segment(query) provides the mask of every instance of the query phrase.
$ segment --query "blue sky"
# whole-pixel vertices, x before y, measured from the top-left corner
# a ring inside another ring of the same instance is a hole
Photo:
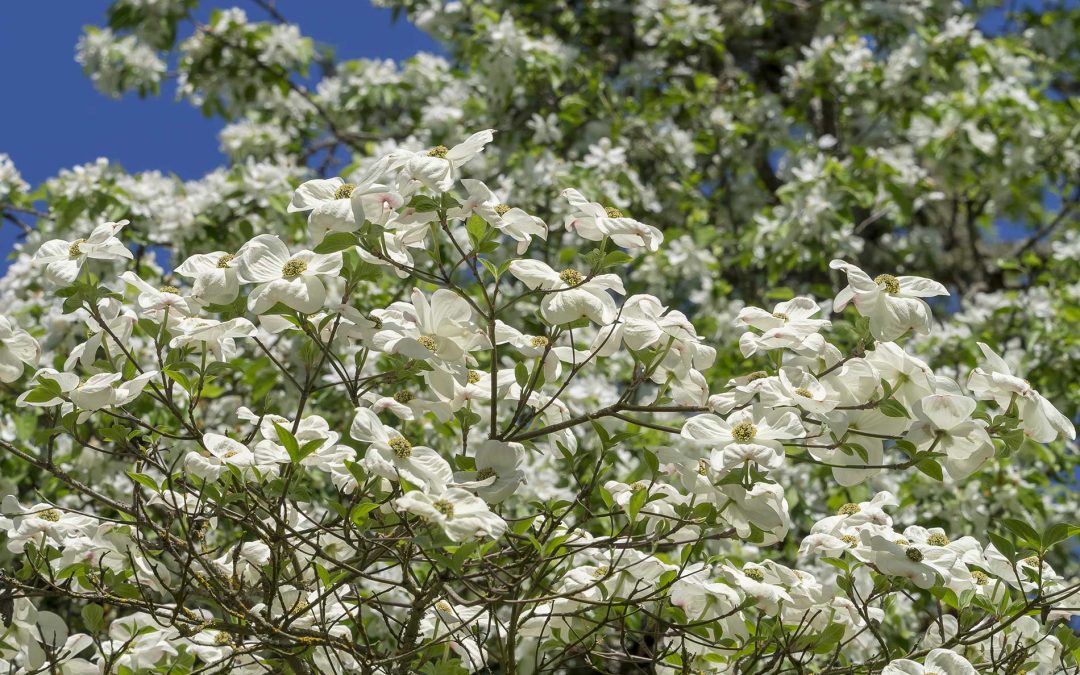
[[[75,46],[84,25],[104,25],[108,0],[0,0],[0,90],[6,93],[0,108],[0,152],[9,154],[26,181],[35,186],[64,168],[106,157],[132,172],[157,169],[193,180],[223,163],[217,138],[221,120],[206,118],[192,105],[174,100],[175,89],[169,82],[160,97],[141,99],[134,95],[115,100],[97,92],[74,59]],[[373,57],[403,59],[421,51],[439,51],[437,44],[403,19],[393,23],[390,10],[372,7],[366,0],[279,0],[277,9],[315,40],[334,46],[339,58]],[[213,7],[242,6],[253,21],[267,16],[253,2],[216,0],[204,2],[199,14],[205,18]],[[18,231],[11,224],[0,225],[0,273],[6,266],[6,256]]]

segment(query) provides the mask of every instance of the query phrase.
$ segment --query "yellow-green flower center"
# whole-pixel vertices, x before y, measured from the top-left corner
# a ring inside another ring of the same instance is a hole
[[[842,541],[850,547],[854,548],[860,543],[858,537],[851,534],[847,534],[840,537],[841,541]]]
[[[160,293],[179,295],[179,291],[177,287],[169,285],[164,285],[158,288]]]
[[[905,550],[905,556],[911,561],[915,563],[919,563],[923,561],[924,555],[922,551],[916,547],[910,547]]]
[[[799,396],[807,398],[813,398],[812,392],[806,388],[801,387],[795,389],[794,393]]]
[[[758,568],[747,568],[743,570],[743,574],[749,578],[754,580],[760,582],[764,581],[765,576],[763,571]]]
[[[899,293],[900,287],[899,281],[895,276],[888,274],[880,274],[874,280],[875,284],[883,286],[890,295],[895,295]]]
[[[623,214],[617,207],[608,206],[605,210],[607,217],[612,218],[622,218]]]
[[[772,315],[773,317],[785,322],[789,320],[789,316],[785,313],[781,312],[773,312]]]
[[[221,256],[218,260],[216,266],[218,268],[224,269],[229,267],[229,264],[234,260],[235,256],[232,254],[226,253]]]
[[[413,399],[413,395],[410,391],[406,390],[400,390],[395,393],[393,397],[396,402],[403,404],[407,404]]]
[[[751,382],[768,377],[768,374],[764,371],[756,371],[747,375],[747,382]]]
[[[446,500],[438,500],[433,503],[433,507],[440,513],[448,519],[452,518],[454,515],[454,505],[450,502]]]
[[[606,566],[598,566],[593,570],[592,575],[595,579],[600,579],[604,578],[610,574],[610,568]]]
[[[494,207],[494,211],[500,216],[505,215],[512,207],[504,203],[500,203]]]
[[[983,585],[988,584],[990,580],[989,576],[985,573],[979,570],[972,570],[971,574],[974,582],[977,585]]]
[[[229,634],[224,632],[220,632],[215,636],[214,641],[215,645],[222,646],[227,645],[231,643],[231,638]]]
[[[476,481],[485,480],[492,477],[496,476],[496,472],[491,467],[484,467],[486,468],[479,469],[476,473]]]
[[[397,436],[392,438],[387,442],[396,457],[400,459],[406,459],[410,457],[412,452],[412,445],[408,440],[401,436]]]
[[[756,437],[757,429],[751,422],[740,422],[733,427],[731,431],[733,439],[739,443],[748,443]]]
[[[44,520],[52,522],[58,522],[61,518],[62,515],[58,509],[48,509],[34,514],[38,517]]]
[[[708,463],[703,459],[698,459],[698,468],[697,473],[702,476],[708,476]]]
[[[69,258],[73,259],[78,257],[82,254],[81,249],[81,244],[85,243],[86,239],[77,239],[69,244],[68,254]]]
[[[349,183],[344,183],[336,189],[334,196],[334,200],[346,199],[350,197],[356,186],[355,184]]]
[[[433,353],[437,351],[437,343],[435,338],[427,335],[423,335],[416,339],[422,346]]]
[[[447,147],[443,145],[439,145],[434,147],[429,151],[428,156],[432,157],[445,158],[449,151]]]
[[[473,370],[469,370],[467,374],[467,382],[470,384],[475,384],[479,382],[481,378],[481,374],[477,371]]]
[[[857,514],[861,512],[861,508],[858,504],[854,503],[846,503],[840,507],[837,511],[838,515],[852,515]]]
[[[294,258],[284,264],[282,270],[283,277],[289,279],[297,277],[307,270],[307,264],[305,261]]]
[[[932,533],[927,539],[927,544],[935,546],[947,546],[950,542],[949,538],[942,533]]]
[[[571,287],[579,285],[583,282],[583,277],[580,272],[572,268],[568,268],[559,273],[559,277],[564,283]]]
[[[439,601],[435,606],[440,612],[448,613],[452,611],[452,607],[445,601]]]
[[[536,336],[531,338],[530,343],[532,347],[539,349],[546,347],[549,343],[548,337],[543,336]]]
[[[1041,565],[1038,556],[1031,556],[1024,559],[1023,562],[1028,565],[1032,567],[1040,567]]]

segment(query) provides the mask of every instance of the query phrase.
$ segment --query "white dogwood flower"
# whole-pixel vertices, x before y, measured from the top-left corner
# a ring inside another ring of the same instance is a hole
[[[829,263],[831,268],[843,271],[847,276],[849,285],[838,293],[834,301],[834,312],[842,312],[849,302],[853,302],[859,313],[870,320],[870,331],[875,338],[885,341],[895,340],[909,330],[924,334],[929,333],[932,319],[930,308],[922,298],[949,295],[948,291],[942,284],[922,277],[882,274],[873,279],[858,267],[841,260],[834,260]]]
[[[974,420],[970,417],[977,405],[973,399],[955,394],[935,394],[922,398],[911,407],[918,421],[910,430],[906,438],[921,451],[932,449],[946,454],[940,460],[942,465],[954,479],[960,480],[972,474],[984,463],[994,456],[994,446],[986,430],[986,423],[981,420]]]
[[[393,501],[397,509],[417,515],[443,530],[452,541],[460,542],[477,537],[485,537],[496,539],[502,535],[506,528],[506,522],[499,516],[491,512],[485,501],[462,488],[452,487],[440,492],[429,493],[415,489]]]
[[[659,229],[623,215],[619,209],[588,201],[579,191],[571,188],[563,191],[562,195],[575,210],[564,220],[564,226],[568,231],[577,233],[582,238],[593,241],[600,241],[606,237],[618,246],[630,249],[643,248],[648,251],[656,252],[663,241],[663,234]]]
[[[985,360],[983,366],[972,371],[967,384],[972,393],[980,400],[993,400],[1003,409],[1007,409],[1015,396],[1024,433],[1035,442],[1046,443],[1053,441],[1060,435],[1069,440],[1076,439],[1076,429],[1072,423],[1026,381],[1014,375],[1007,363],[986,344],[978,343]]]
[[[238,278],[241,282],[258,284],[250,293],[248,299],[248,309],[256,314],[262,314],[278,303],[305,314],[314,314],[324,306],[326,299],[326,288],[322,279],[336,277],[342,266],[342,256],[340,252],[328,254],[318,254],[305,250],[292,255],[282,240],[275,235],[259,235],[244,245],[239,255]]]
[[[0,315],[0,382],[8,383],[17,380],[22,374],[26,365],[36,366],[41,353],[41,348],[37,341],[26,331],[13,324],[7,317]]]
[[[87,238],[70,241],[55,239],[44,242],[35,254],[33,260],[36,265],[46,266],[45,277],[48,282],[57,286],[65,286],[72,283],[78,276],[85,261],[89,259],[102,260],[110,260],[133,259],[133,255],[116,235],[130,221],[123,220],[116,222],[108,222],[96,227]]]
[[[494,130],[488,129],[473,134],[464,141],[450,148],[440,145],[433,148],[426,152],[415,152],[400,150],[390,155],[390,168],[402,168],[405,175],[410,179],[418,182],[429,189],[439,192],[447,192],[452,188],[460,172],[460,167],[481,153],[487,144],[493,140]]]
[[[196,254],[189,257],[175,269],[176,274],[193,279],[191,297],[201,304],[229,305],[236,299],[239,293],[239,283],[236,270],[238,262],[235,255],[224,251],[216,251],[206,254]]]
[[[544,263],[536,260],[518,259],[510,264],[509,271],[529,289],[542,291],[541,313],[544,319],[553,324],[566,324],[585,317],[598,324],[606,325],[615,320],[618,310],[610,291],[620,294],[625,294],[621,278],[613,274],[601,274],[588,279],[573,267],[557,272]]]
[[[682,429],[681,436],[701,444],[714,446],[709,462],[714,470],[726,472],[739,468],[748,463],[753,463],[767,471],[777,468],[783,463],[784,451],[780,441],[803,437],[805,429],[796,414],[792,411],[766,410],[758,408],[747,408],[732,413],[726,420],[712,414],[697,415],[687,420]]]
[[[896,659],[888,663],[881,671],[881,675],[977,675],[977,671],[971,663],[962,656],[951,650],[945,649],[933,649],[926,656],[923,663],[907,659]]]
[[[353,439],[369,444],[360,464],[366,471],[395,482],[402,479],[424,490],[438,491],[453,481],[453,471],[449,464],[434,450],[429,447],[414,445],[394,429],[383,424],[374,412],[366,408],[358,408],[349,432]]]

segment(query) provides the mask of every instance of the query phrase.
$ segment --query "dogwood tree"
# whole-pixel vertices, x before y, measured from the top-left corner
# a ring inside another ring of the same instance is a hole
[[[229,165],[187,183],[154,172],[131,175],[106,160],[70,169],[32,191],[6,157],[0,164],[0,209],[27,233],[1,286],[0,379],[3,383],[0,668],[13,672],[547,673],[552,672],[1076,672],[1080,642],[1068,623],[1078,604],[1074,470],[1077,166],[1075,7],[1022,9],[991,33],[975,27],[981,7],[949,4],[394,2],[442,42],[449,57],[337,62],[267,1],[204,16],[194,1],[119,0],[78,45],[78,58],[102,92],[153,95],[172,76],[182,97],[228,122],[220,137]],[[1025,232],[1019,241],[992,236],[1006,219]]]

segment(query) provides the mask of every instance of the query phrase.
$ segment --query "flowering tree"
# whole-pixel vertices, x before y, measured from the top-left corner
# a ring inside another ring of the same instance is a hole
[[[232,122],[221,134],[232,165],[183,185],[156,173],[130,175],[104,161],[64,173],[32,193],[7,161],[0,168],[3,215],[31,230],[6,279],[0,345],[4,408],[0,668],[27,673],[885,672],[893,673],[1076,672],[1080,641],[1067,624],[1080,593],[1072,541],[1080,530],[1070,480],[1074,381],[1068,377],[1075,315],[1075,119],[1067,115],[1075,54],[1046,26],[987,39],[953,6],[851,8],[843,3],[719,9],[687,3],[586,4],[575,11],[547,3],[402,4],[417,22],[445,40],[453,61],[421,56],[404,65],[334,61],[264,2],[270,20],[254,24],[238,9],[195,22],[193,2],[121,2],[79,46],[79,58],[103,91],[156,93],[174,47],[180,94]],[[984,239],[978,231],[1001,216],[1024,220],[1032,232],[1019,243]],[[326,75],[311,89],[299,75],[316,66]],[[162,270],[153,252],[165,248],[175,268]]]

